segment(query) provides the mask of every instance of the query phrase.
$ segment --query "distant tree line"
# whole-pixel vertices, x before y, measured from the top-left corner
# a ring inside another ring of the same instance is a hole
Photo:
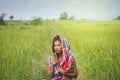
[[[5,13],[0,13],[0,25],[6,25],[6,23],[5,18],[7,14]],[[12,15],[8,18],[11,20],[15,19],[14,18],[14,16]]]
[[[43,21],[41,17],[34,17],[31,21],[30,19],[30,24],[33,25],[42,25],[43,23]]]
[[[59,20],[74,20],[74,16],[73,15],[69,17],[67,13],[68,12],[64,12],[60,14],[60,16]]]
[[[118,18],[115,18],[115,20],[120,20],[120,16],[116,17]]]
[[[25,24],[36,25],[42,25],[43,23],[43,19],[40,17],[34,17],[30,20],[28,21],[30,22],[25,22]],[[74,20],[75,19],[73,15],[72,16],[68,16],[68,13],[66,12],[64,12],[60,14],[59,20]],[[0,16],[0,25],[6,25],[6,23],[5,18],[7,14],[5,13],[1,13]],[[12,26],[14,24],[16,20],[13,21],[14,17],[14,15],[10,15],[9,18],[10,21],[9,21]],[[55,20],[55,19],[54,18],[54,20]]]
[[[30,24],[31,25],[42,25],[44,20],[40,17],[33,17],[32,19],[26,22],[23,23],[28,25]],[[69,16],[67,12],[62,12],[64,13],[61,13],[58,20],[75,20],[75,17],[73,15]],[[0,13],[0,25],[6,25],[6,21],[5,18],[7,14],[5,13]],[[19,20],[12,20],[14,19],[14,15],[10,15],[9,18],[9,22],[11,22],[11,24],[14,24],[16,21],[22,23],[20,22],[24,22],[21,20],[17,21]],[[113,20],[120,20],[120,16],[118,16],[118,17]],[[54,18],[53,20],[55,20]],[[48,19],[47,18],[47,20],[48,20]]]
[[[12,14],[9,18],[11,19],[9,20],[13,20],[14,18],[14,16]]]
[[[6,13],[1,13],[0,16],[0,25],[5,25],[5,20],[4,19],[6,15]]]

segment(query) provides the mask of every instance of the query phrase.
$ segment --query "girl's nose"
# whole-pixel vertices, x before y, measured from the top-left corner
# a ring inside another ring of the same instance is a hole
[[[55,47],[56,50],[58,47]]]

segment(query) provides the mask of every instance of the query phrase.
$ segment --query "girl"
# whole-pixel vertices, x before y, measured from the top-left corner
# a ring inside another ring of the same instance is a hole
[[[52,48],[53,56],[50,56],[49,59],[49,67],[48,74],[51,80],[72,80],[72,78],[77,78],[78,74],[75,60],[72,49],[71,48],[67,40],[63,38],[58,35],[55,35],[53,39],[52,46]]]

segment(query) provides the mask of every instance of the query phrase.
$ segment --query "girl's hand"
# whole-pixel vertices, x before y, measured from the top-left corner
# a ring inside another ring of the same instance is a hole
[[[52,64],[55,65],[59,64],[59,62],[57,58],[53,57],[52,58]]]
[[[59,65],[58,67],[58,71],[59,73],[64,75],[65,73],[65,72]]]

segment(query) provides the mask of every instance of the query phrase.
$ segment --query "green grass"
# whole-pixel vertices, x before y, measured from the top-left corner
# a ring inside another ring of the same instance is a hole
[[[49,80],[48,75],[47,77],[48,63],[48,56],[51,55],[51,49],[52,39],[55,34],[59,34],[64,37],[70,42],[71,46],[74,51],[75,58],[77,63],[78,73],[79,73],[78,78],[78,80],[120,80],[120,50],[120,21],[47,21],[42,25],[38,26],[34,26],[26,25],[28,26],[23,25],[5,26],[0,26],[0,80]]]

